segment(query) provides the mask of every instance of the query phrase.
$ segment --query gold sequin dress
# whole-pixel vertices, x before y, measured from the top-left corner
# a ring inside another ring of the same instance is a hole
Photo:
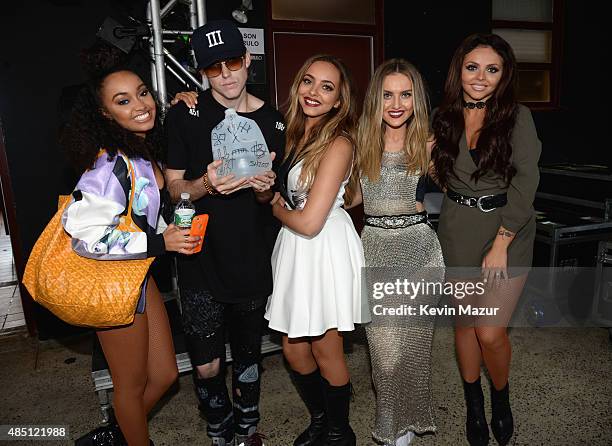
[[[431,351],[435,320],[434,316],[387,316],[377,321],[373,314],[373,321],[366,329],[371,358],[373,380],[377,396],[375,426],[372,437],[386,444],[392,444],[409,430],[418,433],[437,430],[433,418],[431,387]],[[443,274],[443,257],[439,242],[433,229],[427,224],[420,223],[404,227],[383,228],[367,225],[367,220],[362,235],[366,267],[391,267],[413,271],[426,271]],[[416,191],[419,175],[407,175],[404,152],[383,152],[380,179],[372,183],[365,176],[361,180],[365,216],[404,216],[416,213]],[[399,296],[400,303],[415,305],[425,304],[436,305],[440,296],[420,296],[412,300],[405,296]],[[381,219],[389,222],[393,225],[393,219]],[[413,277],[416,281],[422,277]]]

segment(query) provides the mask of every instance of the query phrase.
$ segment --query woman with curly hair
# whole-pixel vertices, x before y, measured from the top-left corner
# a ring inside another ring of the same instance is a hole
[[[138,75],[128,69],[119,50],[98,43],[82,53],[82,64],[90,80],[77,99],[68,122],[62,133],[61,141],[71,161],[82,173],[63,216],[64,229],[72,236],[74,249],[80,255],[101,261],[137,259],[160,255],[168,250],[189,255],[199,239],[189,236],[189,230],[180,230],[172,224],[164,229],[159,218],[160,190],[164,184],[164,177],[156,161],[161,152],[160,125],[153,96]],[[150,445],[146,415],[175,380],[178,374],[168,318],[160,294],[152,276],[144,281],[133,324],[96,331],[112,375],[114,388],[113,404],[121,432],[130,446]],[[116,229],[122,214],[126,211],[132,182],[135,186],[132,219],[142,232],[123,232]]]
[[[351,392],[348,368],[344,357],[342,332],[353,331],[356,323],[369,322],[369,310],[362,304],[360,289],[360,270],[363,265],[363,253],[359,238],[347,213],[343,208],[345,190],[349,189],[355,162],[354,135],[356,116],[353,84],[343,63],[331,56],[313,56],[306,61],[295,77],[290,92],[290,104],[287,116],[287,153],[285,157],[287,192],[286,201],[277,193],[272,201],[273,213],[283,224],[275,245],[272,257],[273,273],[273,293],[269,299],[266,314],[270,328],[283,332],[283,353],[288,362],[296,385],[311,415],[311,425],[295,440],[294,445],[356,445],[356,437],[349,424],[349,403]]]
[[[535,217],[533,203],[539,179],[538,164],[541,147],[529,109],[517,103],[515,96],[516,62],[511,46],[499,36],[490,34],[475,34],[466,38],[454,53],[446,82],[444,99],[433,121],[435,143],[432,155],[434,165],[433,174],[446,193],[441,210],[438,233],[447,267],[462,267],[470,269],[460,271],[457,278],[480,280],[487,285],[485,294],[464,297],[462,303],[480,307],[498,307],[495,317],[456,318],[455,341],[458,362],[463,381],[467,410],[466,434],[471,445],[487,445],[489,432],[484,412],[480,375],[481,362],[486,365],[491,379],[492,431],[499,444],[506,445],[513,434],[513,419],[509,401],[508,384],[511,348],[507,333],[507,326],[526,281],[525,269],[531,266],[535,233]]]

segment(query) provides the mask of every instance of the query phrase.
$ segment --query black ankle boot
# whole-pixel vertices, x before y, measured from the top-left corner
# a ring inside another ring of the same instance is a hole
[[[112,421],[109,425],[101,426],[94,430],[75,440],[75,446],[127,446],[127,443],[117,423]]]
[[[309,427],[296,438],[294,442],[294,446],[317,446],[321,445],[327,435],[328,425],[325,409],[325,401],[323,383],[318,369],[306,376],[292,370],[291,375],[300,395],[302,398],[311,416],[311,421]]]
[[[487,446],[489,439],[489,431],[484,411],[484,397],[481,386],[480,376],[475,382],[469,383],[463,380],[464,394],[467,412],[466,427],[466,434],[468,442],[472,446]]]
[[[356,446],[356,437],[349,424],[349,416],[351,392],[351,386],[350,382],[342,386],[331,386],[328,381],[323,378],[322,379],[324,385],[325,393],[326,410],[328,421],[328,432],[327,437],[321,446]]]
[[[512,436],[514,428],[512,414],[509,399],[509,385],[507,382],[504,388],[498,391],[491,382],[491,397],[492,411],[491,426],[494,436],[498,443],[503,446],[507,444]]]

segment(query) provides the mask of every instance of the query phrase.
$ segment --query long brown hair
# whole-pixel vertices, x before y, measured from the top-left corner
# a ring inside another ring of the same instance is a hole
[[[429,159],[426,147],[429,131],[429,105],[428,98],[422,77],[416,68],[405,59],[391,59],[378,66],[369,84],[365,98],[363,110],[359,120],[357,144],[359,157],[359,172],[372,181],[377,181],[380,176],[381,161],[384,148],[384,135],[386,126],[383,120],[384,95],[383,86],[385,78],[389,75],[396,73],[405,75],[412,83],[414,110],[406,125],[406,136],[404,146],[404,151],[406,155],[408,173],[425,173],[428,169]]]
[[[436,178],[441,186],[447,186],[450,175],[454,175],[454,164],[459,152],[459,141],[465,128],[463,112],[463,95],[461,75],[465,56],[477,47],[490,47],[502,58],[503,64],[501,79],[491,98],[487,100],[485,117],[476,146],[481,155],[477,170],[472,174],[472,178],[476,181],[489,170],[502,176],[508,184],[516,172],[511,163],[512,148],[510,142],[512,132],[515,124],[518,107],[515,97],[516,79],[516,61],[512,48],[504,39],[494,34],[473,34],[465,39],[454,53],[445,85],[444,99],[433,121],[433,129],[436,141],[432,153]]]
[[[293,163],[303,159],[300,182],[305,189],[311,188],[319,163],[329,145],[339,136],[345,136],[354,146],[355,140],[355,130],[357,118],[354,83],[346,66],[336,57],[329,55],[316,55],[307,59],[296,75],[291,87],[289,97],[289,106],[286,116],[287,125],[286,138],[286,150],[285,161]],[[339,97],[340,105],[336,108],[332,108],[310,131],[306,140],[301,143],[305,133],[306,117],[299,102],[298,89],[307,71],[312,64],[319,61],[327,62],[335,66],[340,74]],[[356,157],[354,157],[351,178],[346,188],[345,200],[352,196],[355,189],[357,176],[355,171]]]

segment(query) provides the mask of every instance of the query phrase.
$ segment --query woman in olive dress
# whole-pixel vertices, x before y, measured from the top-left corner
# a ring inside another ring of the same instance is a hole
[[[488,445],[489,432],[484,413],[483,396],[480,381],[480,370],[483,360],[491,379],[492,420],[491,427],[498,444],[508,444],[513,432],[513,419],[509,401],[509,372],[511,348],[507,332],[507,325],[526,281],[525,269],[531,266],[535,233],[535,217],[533,202],[539,179],[538,164],[541,147],[529,109],[517,103],[515,96],[516,62],[511,46],[499,36],[490,34],[476,34],[466,38],[454,53],[446,82],[444,99],[433,120],[435,143],[432,154],[434,176],[445,192],[439,223],[438,234],[447,268],[466,267],[476,269],[475,274],[464,273],[462,278],[479,280],[486,285],[487,293],[462,301],[478,306],[491,306],[493,301],[500,310],[494,318],[457,319],[455,334],[457,358],[463,381],[467,410],[466,433],[470,445]]]

